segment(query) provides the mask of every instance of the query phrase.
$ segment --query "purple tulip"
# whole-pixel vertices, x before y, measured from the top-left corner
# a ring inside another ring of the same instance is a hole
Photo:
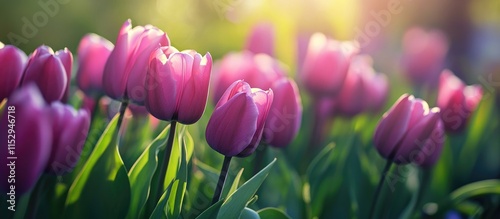
[[[161,46],[169,46],[170,42],[168,36],[162,31],[156,27],[149,25],[132,27],[131,20],[127,20],[121,28],[114,48],[109,57],[105,65],[102,82],[105,93],[112,98],[121,101],[129,99],[140,105],[144,105],[144,101],[146,93],[145,82],[151,53]]]
[[[274,28],[271,23],[261,23],[254,26],[247,40],[246,46],[245,48],[249,51],[256,54],[260,53],[264,53],[270,56],[274,56],[274,41],[275,37]]]
[[[65,103],[68,101],[69,95],[69,91],[71,79],[72,71],[73,60],[73,56],[71,52],[66,48],[62,49],[64,50],[60,50],[55,53],[55,56],[59,58],[64,66],[67,79],[67,85],[62,98],[61,97],[61,102]]]
[[[49,111],[50,111],[50,117],[52,121],[52,148],[49,160],[45,170],[47,172],[59,175],[69,172],[74,168],[78,161],[85,142],[90,125],[90,117],[86,110],[76,110],[71,106],[62,104],[57,102],[51,104]]]
[[[270,56],[265,54],[258,54],[256,55],[248,51],[244,51],[240,53],[232,53],[228,54],[218,63],[218,67],[214,72],[214,84],[212,94],[213,102],[216,103],[231,84],[238,80],[243,80],[252,87],[258,88],[266,90],[270,88],[275,81],[284,77],[285,73],[283,65],[279,62]]]
[[[427,31],[417,27],[415,27],[410,29],[405,33],[403,41],[403,65],[404,71],[412,83],[418,86],[421,86],[425,84],[435,85],[441,71],[443,70],[448,49],[448,42],[444,34],[437,30]]]
[[[35,184],[46,166],[51,151],[52,133],[44,100],[37,88],[34,84],[29,84],[13,92],[3,111],[0,123],[0,140],[2,147],[0,150],[0,177],[5,180],[0,180],[0,186],[3,191],[9,192],[14,185],[15,195],[20,195],[30,190]],[[15,175],[14,181],[8,180],[10,175]]]
[[[467,86],[449,70],[444,70],[441,74],[439,82],[439,90],[437,102],[438,107],[441,109],[441,115],[446,131],[454,133],[462,132],[466,126],[468,120],[477,107],[482,97],[482,88],[478,85]]]
[[[48,46],[42,45],[35,50],[30,56],[24,74],[21,85],[26,85],[32,82],[36,83],[40,90],[46,102],[50,102],[62,100],[67,94],[67,90],[69,85],[70,73],[66,72],[71,69],[72,61],[72,56],[70,51],[66,49],[55,52]]]
[[[429,109],[427,102],[420,99],[416,99],[412,96],[405,94],[398,99],[398,100],[391,109],[384,114],[379,122],[374,135],[374,144],[379,153],[385,158],[393,161],[398,164],[406,164],[412,162],[416,162],[426,158],[422,158],[426,142],[432,137],[432,133],[437,129],[442,129],[439,110],[437,107]],[[436,149],[425,156],[433,156],[442,149]],[[442,142],[435,147],[442,147]]]
[[[310,39],[307,53],[299,77],[304,87],[313,95],[317,97],[332,96],[336,96],[342,87],[350,65],[352,57],[358,52],[357,44],[352,42],[341,42],[331,39],[327,39],[325,35],[316,32]]]
[[[94,97],[100,96],[104,94],[102,83],[104,67],[109,56],[114,47],[112,43],[106,39],[96,34],[87,34],[82,38],[78,47],[78,62],[79,64],[77,74],[77,86],[87,95]]]
[[[441,154],[443,145],[445,141],[445,133],[442,120],[438,122],[431,134],[429,138],[424,144],[424,145],[421,149],[420,153],[417,154],[412,162],[424,168],[429,168],[433,166],[438,160]]]
[[[208,95],[208,91],[212,64],[212,59],[210,53],[202,56],[194,51],[189,51],[177,52],[175,48],[171,47],[161,47],[155,51],[151,58],[149,70],[146,79],[148,84],[145,105],[149,112],[158,119],[169,121],[178,121],[184,124],[192,124],[199,120],[204,112]]]
[[[263,141],[273,146],[283,148],[290,144],[297,134],[301,125],[302,113],[302,104],[298,88],[294,81],[290,79],[283,78],[283,79],[277,81],[273,84],[272,88],[274,95],[274,99],[267,117],[263,135]]]
[[[2,79],[0,82],[0,103],[4,98],[8,98],[12,93],[19,85],[21,81],[22,77],[27,61],[27,57],[25,53],[21,50],[14,46],[10,45],[5,45],[0,42],[0,66],[2,66],[0,69],[0,76]]]
[[[215,150],[228,157],[233,156],[246,157],[253,153],[257,147],[261,139],[266,119],[273,101],[273,93],[271,89],[266,91],[256,88],[252,88],[245,82],[240,80],[233,83],[222,96],[216,106],[206,128],[206,139],[208,144]]]

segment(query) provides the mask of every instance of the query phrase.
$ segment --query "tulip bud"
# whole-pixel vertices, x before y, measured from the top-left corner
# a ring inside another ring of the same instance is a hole
[[[442,120],[438,122],[431,134],[430,138],[426,141],[424,145],[421,149],[420,153],[418,153],[413,161],[416,164],[424,168],[429,168],[433,166],[438,160],[441,154],[443,145],[445,141],[445,134]]]
[[[57,175],[61,175],[71,171],[77,163],[84,145],[90,125],[90,117],[86,110],[76,110],[70,106],[56,102],[51,104],[50,109],[50,117],[52,121],[52,140],[53,138],[52,148],[49,160],[45,170],[46,172],[53,173]]]
[[[67,73],[66,69],[71,69],[72,58],[71,53],[66,49],[55,52],[48,46],[42,45],[35,50],[30,56],[25,70],[21,85],[25,85],[34,82],[39,87],[40,91],[46,102],[50,102],[62,100],[66,92],[66,90],[69,85],[69,80],[68,76],[71,73]]]
[[[408,30],[405,34],[403,40],[403,65],[404,71],[411,82],[418,86],[421,86],[427,84],[434,86],[445,64],[446,54],[448,50],[448,43],[444,34],[437,30],[429,31],[428,32],[420,28],[416,27]]]
[[[329,96],[333,96],[337,95],[341,88],[348,71],[352,57],[358,52],[357,43],[351,42],[341,42],[326,38],[326,36],[322,34],[316,33],[310,39],[307,53],[303,65],[302,70],[299,76],[304,87],[313,95],[317,97]]]
[[[127,20],[121,28],[114,48],[105,64],[102,83],[106,94],[112,98],[121,101],[125,99],[129,99],[140,105],[144,105],[144,101],[146,93],[145,82],[151,53],[161,46],[169,46],[170,42],[168,36],[162,31],[156,27],[149,25],[132,27],[131,20]]]
[[[77,86],[87,95],[94,97],[100,96],[104,94],[102,83],[104,67],[109,56],[114,46],[110,41],[96,34],[87,34],[82,38],[78,47],[78,62],[79,64],[77,74]]]
[[[282,64],[270,56],[265,54],[258,54],[256,55],[247,51],[239,53],[231,53],[225,56],[220,62],[214,74],[213,98],[213,102],[216,103],[231,84],[238,80],[243,80],[252,87],[258,88],[266,90],[270,88],[275,81],[285,76],[284,68]]]
[[[52,139],[52,134],[44,101],[37,88],[34,84],[29,84],[13,92],[5,106],[0,122],[0,140],[2,147],[0,150],[0,177],[5,180],[0,180],[0,188],[4,191],[10,191],[10,185],[15,185],[15,195],[18,196],[30,190],[36,183],[47,163],[50,154]],[[14,175],[14,178],[8,177]]]
[[[465,127],[469,118],[477,107],[482,97],[482,88],[478,85],[467,86],[449,70],[444,70],[441,74],[439,82],[439,90],[437,102],[438,107],[441,109],[441,115],[446,131],[456,133],[461,132]]]
[[[274,99],[267,117],[266,124],[264,129],[263,140],[272,146],[283,148],[290,144],[297,134],[301,125],[302,109],[302,104],[298,88],[294,81],[290,79],[283,78],[283,79],[277,81],[273,84],[272,88],[274,95]]]
[[[261,23],[254,26],[247,40],[246,46],[245,48],[249,51],[256,54],[260,53],[264,53],[270,56],[274,56],[274,41],[275,37],[274,28],[271,23]]]
[[[25,69],[27,58],[26,54],[21,50],[14,46],[10,45],[5,45],[0,42],[0,66],[2,66],[0,69],[0,76],[2,79],[0,82],[0,103],[4,98],[8,98],[11,94],[19,85],[21,81],[24,69]]]
[[[169,121],[178,121],[184,124],[192,124],[200,119],[204,111],[206,104],[212,64],[212,59],[209,52],[203,57],[199,54],[193,51],[174,52],[176,50],[168,47],[163,47],[156,50],[152,56],[148,73],[146,79],[148,84],[145,105],[149,112],[158,119]]]
[[[207,142],[213,149],[226,156],[233,156],[246,157],[253,153],[257,147],[261,139],[266,119],[273,100],[273,94],[272,90],[265,91],[257,88],[252,88],[245,82],[240,80],[233,83],[222,96],[217,104],[209,121],[205,133]]]
[[[66,48],[62,49],[64,50],[60,50],[56,52],[55,51],[55,56],[59,58],[65,69],[65,71],[67,79],[67,85],[62,98],[61,102],[65,103],[68,101],[69,95],[69,91],[72,73],[73,57],[72,53]]]
[[[374,144],[379,153],[385,158],[399,164],[405,164],[418,161],[426,158],[419,157],[421,152],[425,146],[425,144],[431,137],[433,132],[440,127],[440,121],[439,108],[435,108],[429,109],[427,102],[420,99],[416,99],[412,96],[405,94],[399,98],[399,99],[392,108],[383,115],[376,129],[374,136]],[[442,149],[436,149],[437,152]],[[428,156],[433,156],[433,154],[429,154]]]

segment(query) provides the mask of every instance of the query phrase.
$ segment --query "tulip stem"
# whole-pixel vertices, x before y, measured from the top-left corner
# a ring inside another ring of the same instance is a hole
[[[374,197],[371,204],[369,216],[371,218],[375,218],[375,210],[376,204],[378,200],[384,182],[387,174],[389,171],[393,163],[393,161],[389,160],[387,160],[387,162],[382,172],[382,174],[379,182],[375,192]]]
[[[227,177],[227,172],[228,174],[230,162],[232,157],[230,156],[225,156],[221,170],[219,177],[218,183],[217,183],[215,192],[212,200],[212,204],[214,204],[219,201],[225,181]]]
[[[164,191],[164,184],[169,162],[170,162],[170,158],[172,150],[173,143],[175,135],[177,121],[172,121],[170,125],[169,135],[166,144],[164,151],[164,156],[160,166],[159,165],[160,170],[159,175],[160,173],[158,184],[157,195],[155,200],[155,204],[160,199]]]
[[[31,193],[26,211],[25,219],[32,219],[37,218],[38,204],[39,206],[40,199],[44,190],[43,188],[45,185],[46,180],[46,176],[42,175],[39,179]]]
[[[122,102],[121,103],[119,111],[119,117],[117,123],[117,131],[119,132],[120,130],[124,115],[129,102],[127,101],[129,100],[125,100]]]

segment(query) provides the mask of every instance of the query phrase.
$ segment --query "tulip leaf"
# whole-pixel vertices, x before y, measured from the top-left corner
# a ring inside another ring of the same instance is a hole
[[[492,194],[496,195],[500,195],[500,180],[496,179],[492,180],[485,180],[472,183],[468,184],[457,189],[450,194],[450,201],[455,204],[457,204],[465,200],[475,197],[479,196]]]
[[[243,173],[244,169],[242,168],[238,173],[234,179],[232,183],[231,187],[227,187],[225,186],[223,190],[222,197],[227,197],[229,195],[233,194],[236,189],[238,188],[239,182]]]
[[[187,166],[188,160],[186,148],[186,144],[194,144],[192,139],[188,132],[184,132],[185,138],[179,137],[179,142],[183,142],[181,144],[174,145],[174,147],[181,147],[181,156],[179,157],[180,161],[179,167],[178,171],[176,175],[176,180],[171,188],[171,192],[168,201],[167,218],[179,218],[181,212],[185,191],[186,193],[187,181]]]
[[[269,173],[276,160],[275,158],[274,160],[254,176],[246,182],[232,194],[228,197],[221,207],[217,216],[218,219],[229,218],[238,218],[243,210],[246,206],[248,202],[254,195]]]
[[[112,209],[129,209],[131,191],[126,169],[125,169],[117,147],[117,139],[118,133],[117,124],[118,116],[115,116],[103,133],[84,167],[71,186],[66,201],[66,209],[63,218],[81,218],[85,219],[92,218],[124,218],[128,212]]]
[[[257,212],[259,215],[261,219],[289,219],[291,218],[287,215],[281,210],[277,208],[265,208],[258,211]]]
[[[177,183],[178,183],[178,181],[174,181],[176,182],[170,184],[166,189],[160,198],[160,199],[157,204],[150,216],[149,218],[154,219],[166,219],[167,217],[166,213],[167,201],[167,197],[169,197],[171,193],[171,190],[174,184]]]
[[[146,203],[148,195],[149,189],[153,175],[157,167],[157,160],[156,158],[161,148],[165,146],[170,126],[167,126],[158,136],[146,149],[132,167],[129,172],[129,177],[132,190],[131,193],[131,197],[130,208],[128,213],[127,218],[137,218],[139,215],[142,206]]]
[[[196,219],[211,219],[216,218],[219,211],[224,201],[224,199],[222,199],[220,200],[208,208],[199,215]]]

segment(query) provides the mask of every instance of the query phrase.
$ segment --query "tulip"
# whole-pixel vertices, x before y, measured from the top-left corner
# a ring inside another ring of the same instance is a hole
[[[426,31],[420,28],[416,27],[408,30],[405,34],[403,40],[403,65],[404,71],[411,82],[418,86],[421,86],[425,84],[435,85],[440,73],[443,69],[448,49],[448,43],[444,34],[436,30],[430,31]]]
[[[216,105],[212,115],[207,125],[206,132],[206,138],[207,142],[213,149],[227,157],[237,156],[242,157],[248,156],[254,152],[258,145],[261,139],[266,119],[273,100],[273,93],[271,89],[266,91],[256,88],[251,88],[248,83],[238,80],[231,85],[222,96]]]
[[[370,77],[369,81],[367,85],[368,93],[370,96],[367,100],[366,99],[368,107],[368,111],[375,113],[379,112],[384,106],[387,100],[389,91],[389,86],[387,76],[384,74],[376,74],[369,76]]]
[[[102,83],[104,67],[109,56],[114,47],[112,43],[106,39],[96,34],[87,34],[82,38],[78,47],[78,62],[79,64],[77,74],[77,86],[87,95],[94,97],[100,96],[104,94]]]
[[[24,69],[27,61],[27,57],[25,53],[21,50],[14,46],[10,45],[5,45],[0,42],[0,65],[2,66],[0,69],[0,75],[2,79],[0,82],[0,103],[4,98],[8,98],[12,93],[19,85],[21,81]]]
[[[436,107],[429,109],[428,103],[420,99],[416,99],[412,96],[405,94],[398,99],[398,100],[391,109],[384,114],[379,122],[374,135],[374,144],[379,153],[385,158],[398,164],[405,164],[416,161],[425,143],[429,139],[436,128],[439,128],[440,118],[439,108]]]
[[[21,85],[26,85],[32,82],[36,83],[40,90],[40,91],[46,102],[50,102],[62,100],[67,92],[67,88],[69,85],[69,80],[67,70],[71,69],[72,57],[71,52],[65,48],[66,49],[55,52],[48,46],[42,45],[35,50],[30,56],[25,70]]]
[[[44,100],[37,88],[34,84],[29,84],[13,92],[7,103],[3,111],[0,123],[0,140],[2,144],[0,151],[0,161],[3,165],[0,166],[0,177],[5,180],[0,180],[0,186],[3,191],[10,191],[10,186],[14,184],[16,197],[30,190],[36,183],[46,166],[51,150],[52,134]],[[11,170],[15,168],[15,182],[8,181]],[[13,166],[7,164],[15,164]]]
[[[273,146],[283,148],[290,144],[297,134],[301,125],[302,109],[302,104],[298,88],[294,81],[290,79],[283,78],[283,79],[277,81],[273,84],[272,88],[274,95],[274,99],[269,112],[266,122],[263,135],[263,141]]]
[[[85,142],[90,125],[90,117],[86,110],[76,110],[71,106],[62,104],[58,102],[53,102],[49,109],[52,122],[52,138],[53,140],[51,153],[45,171],[53,174],[60,175],[71,171],[75,166],[78,161]]]
[[[144,105],[145,93],[146,95],[145,82],[151,53],[161,46],[169,46],[170,42],[168,36],[162,31],[156,27],[149,25],[132,27],[131,20],[127,20],[121,28],[114,48],[109,56],[104,68],[102,83],[106,95],[114,99],[121,101],[129,99],[140,105]]]
[[[441,115],[446,131],[454,133],[462,132],[466,126],[468,120],[477,107],[482,97],[482,88],[478,85],[467,86],[449,70],[444,70],[441,74],[439,82],[439,89],[437,103],[442,112]]]
[[[238,80],[243,80],[252,87],[258,88],[266,90],[270,88],[275,81],[284,77],[285,73],[283,65],[279,62],[270,56],[265,54],[258,54],[256,55],[247,51],[239,53],[231,53],[225,56],[219,64],[217,69],[214,74],[213,98],[213,102],[216,103],[231,84]]]
[[[200,119],[204,111],[206,104],[212,64],[212,59],[209,53],[202,57],[198,52],[190,51],[177,52],[175,48],[171,47],[161,47],[155,51],[151,58],[150,67],[146,78],[148,85],[145,106],[152,115],[159,119],[169,121],[177,121],[184,124],[192,124]]]
[[[425,142],[419,154],[415,155],[417,157],[412,161],[416,164],[424,168],[430,168],[436,164],[441,154],[443,145],[445,140],[445,134],[442,120],[438,122],[431,134],[430,138]]]
[[[340,90],[346,77],[352,57],[358,52],[357,44],[352,42],[339,42],[332,39],[327,39],[325,35],[316,33],[310,39],[306,56],[299,77],[303,85],[310,93],[316,97],[332,96],[336,96]]]
[[[55,56],[59,58],[64,66],[67,79],[67,85],[62,98],[61,100],[64,104],[68,101],[69,95],[69,91],[71,79],[72,71],[73,60],[73,56],[71,52],[66,48],[62,49],[64,50],[60,50],[55,53]]]
[[[274,56],[274,41],[275,37],[274,28],[272,24],[268,23],[261,23],[255,26],[254,26],[247,40],[246,46],[245,48],[249,51],[256,54],[260,53],[264,53],[270,56]]]

